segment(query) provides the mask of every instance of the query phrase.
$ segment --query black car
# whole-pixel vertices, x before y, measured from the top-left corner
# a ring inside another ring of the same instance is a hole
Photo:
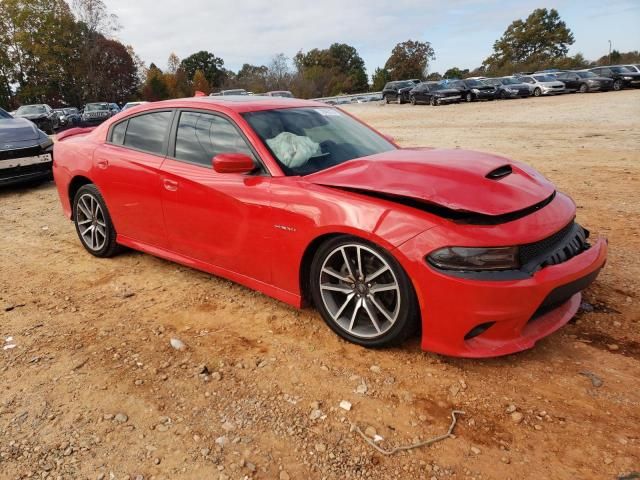
[[[393,81],[386,84],[382,92],[383,99],[385,103],[396,102],[400,104],[409,102],[409,92],[416,86],[417,80],[403,80],[401,81]]]
[[[567,90],[575,92],[585,93],[593,91],[608,91],[612,89],[614,82],[611,78],[601,77],[590,71],[566,71],[557,74],[556,78],[564,83]]]
[[[496,87],[496,98],[504,99],[517,98],[526,98],[530,96],[531,92],[527,84],[521,82],[515,78],[511,77],[503,77],[499,78],[490,78],[483,81]]]
[[[0,185],[5,185],[33,180],[50,179],[52,174],[52,159],[53,143],[51,139],[32,122],[24,118],[15,118],[0,108]]]
[[[461,98],[460,90],[448,88],[437,82],[422,82],[409,91],[409,96],[410,102],[414,105],[421,103],[428,103],[433,106],[440,105],[444,103],[459,102]]]
[[[115,114],[111,106],[108,102],[95,102],[86,104],[81,115],[81,122],[83,126],[95,126],[100,124]]]
[[[80,114],[77,108],[60,108],[54,110],[58,116],[59,124],[60,129],[71,127],[75,127],[80,125],[81,119]]]
[[[633,71],[626,67],[618,66],[606,66],[602,67],[596,67],[589,70],[598,76],[613,79],[613,90],[618,91],[625,87],[636,87],[640,86],[640,73]]]
[[[468,102],[480,100],[495,100],[497,93],[496,86],[485,83],[482,81],[474,79],[467,79],[465,80],[459,80],[448,82],[448,86],[459,90],[463,98]]]
[[[18,108],[14,116],[20,118],[25,118],[35,123],[38,128],[52,135],[59,127],[59,123],[58,116],[50,106],[46,104],[35,104],[31,105],[24,105]]]

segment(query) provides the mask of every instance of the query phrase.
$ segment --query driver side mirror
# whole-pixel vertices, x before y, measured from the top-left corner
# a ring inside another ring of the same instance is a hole
[[[255,168],[254,160],[249,156],[243,153],[222,153],[213,157],[212,160],[213,169],[218,173],[233,173],[244,174],[252,172]]]
[[[396,145],[395,138],[389,135],[383,134],[382,133],[383,138],[384,138],[391,143],[395,145]]]

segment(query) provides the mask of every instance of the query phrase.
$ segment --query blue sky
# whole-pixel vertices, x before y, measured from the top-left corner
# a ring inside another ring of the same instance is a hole
[[[621,51],[640,50],[640,0],[615,0],[549,1],[545,5],[533,0],[512,1],[444,0],[345,1],[341,0],[310,1],[300,0],[238,0],[234,2],[213,0],[184,0],[167,4],[154,0],[104,0],[110,11],[118,15],[123,28],[117,35],[122,42],[131,44],[148,65],[152,62],[163,68],[170,53],[174,52],[181,58],[199,50],[208,50],[223,58],[227,68],[238,70],[243,63],[266,64],[275,53],[283,52],[290,58],[301,49],[305,51],[315,47],[324,48],[335,42],[347,43],[356,47],[365,61],[368,74],[384,64],[395,44],[410,39],[431,41],[437,57],[428,70],[443,72],[452,66],[474,69],[491,53],[493,43],[513,20],[525,17],[537,7],[556,8],[574,34],[576,41],[569,54],[581,52],[589,59],[595,59],[608,52],[610,39],[614,49]]]

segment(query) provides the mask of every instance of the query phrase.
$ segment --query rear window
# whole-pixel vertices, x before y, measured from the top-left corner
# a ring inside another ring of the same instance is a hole
[[[128,147],[160,155],[164,155],[166,142],[168,135],[168,130],[172,115],[172,111],[165,111],[161,112],[155,112],[136,116],[129,119],[124,139],[124,145]]]

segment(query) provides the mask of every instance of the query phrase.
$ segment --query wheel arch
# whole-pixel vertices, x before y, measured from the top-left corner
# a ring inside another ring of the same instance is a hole
[[[68,196],[70,205],[73,205],[73,201],[78,190],[83,186],[89,184],[93,184],[94,182],[86,176],[81,175],[77,175],[72,178],[69,184],[68,191]],[[73,208],[71,208],[71,220],[74,220],[74,215]]]

